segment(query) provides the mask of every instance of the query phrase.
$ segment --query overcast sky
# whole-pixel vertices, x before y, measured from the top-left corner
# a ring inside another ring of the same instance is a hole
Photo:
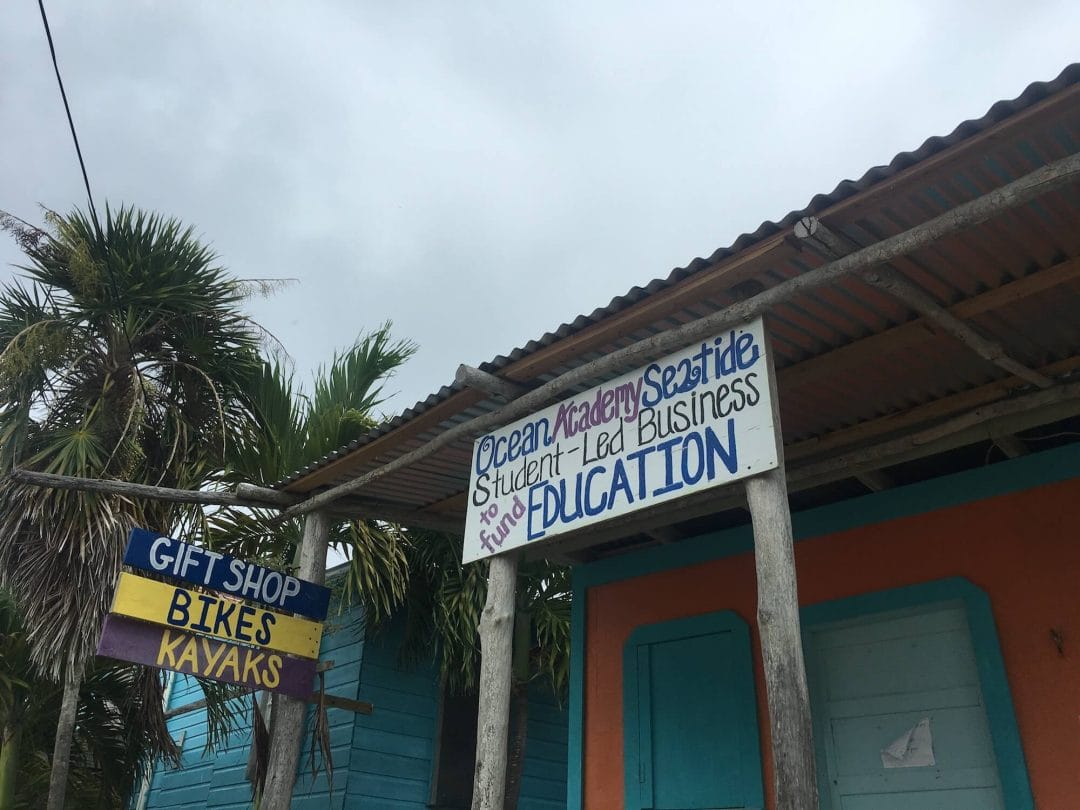
[[[1020,93],[1031,81],[1051,79],[1080,55],[1080,2],[841,2],[833,3],[701,2],[452,3],[376,2],[164,2],[47,0],[47,10],[97,204],[132,204],[178,217],[201,233],[231,270],[241,277],[294,277],[300,283],[252,307],[255,317],[285,344],[303,378],[363,332],[390,318],[398,335],[419,342],[421,352],[394,380],[388,411],[397,412],[451,380],[458,363],[479,364],[723,245],[850,179]],[[0,208],[40,223],[40,204],[63,212],[86,201],[35,1],[5,0],[0,6]],[[10,280],[20,256],[9,238],[0,240],[0,281]]]

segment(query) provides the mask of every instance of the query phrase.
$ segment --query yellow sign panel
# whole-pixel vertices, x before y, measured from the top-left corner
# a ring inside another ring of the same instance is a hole
[[[133,618],[229,640],[272,649],[307,658],[317,658],[323,624],[254,607],[220,595],[199,592],[122,572],[111,611]]]

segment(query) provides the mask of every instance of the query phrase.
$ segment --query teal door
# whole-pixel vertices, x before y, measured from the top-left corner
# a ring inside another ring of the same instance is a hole
[[[808,672],[815,725],[822,807],[837,810],[997,810],[1005,807],[965,609],[961,602],[870,616],[806,629]]]
[[[733,614],[725,612],[639,628],[627,643],[624,655],[624,761],[626,765],[626,807],[656,810],[690,810],[694,809],[763,807],[753,672],[748,632],[745,624]]]

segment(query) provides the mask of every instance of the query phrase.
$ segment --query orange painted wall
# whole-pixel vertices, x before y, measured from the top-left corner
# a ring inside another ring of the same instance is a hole
[[[1036,803],[1043,810],[1080,808],[1080,478],[1067,482],[807,540],[795,544],[800,602],[804,605],[953,576],[965,576],[990,595]],[[734,609],[751,625],[760,718],[766,717],[758,636],[754,629],[756,589],[752,554],[740,556],[589,588],[587,607],[584,744],[584,805],[587,810],[620,810],[623,806],[622,725],[622,647],[637,626],[723,609]],[[773,807],[768,723],[761,725],[768,807]],[[1050,628],[1059,628],[1065,637],[1065,657],[1060,656],[1050,637]]]

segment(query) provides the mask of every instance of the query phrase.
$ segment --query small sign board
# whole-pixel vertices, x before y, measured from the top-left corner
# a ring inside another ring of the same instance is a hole
[[[770,470],[778,466],[778,441],[775,434],[764,328],[761,318],[728,330],[478,438],[473,449],[463,560],[467,563],[602,522],[606,520]]]
[[[253,689],[264,689],[306,700],[311,695],[316,666],[315,660],[295,658],[275,652],[243,646],[171,628],[148,624],[110,613],[106,617],[98,650],[99,655],[223,682],[237,684]]]
[[[140,570],[175,578],[185,582],[261,603],[272,609],[301,614],[319,622],[326,618],[331,590],[272,569],[138,528],[131,531],[123,563]]]
[[[308,620],[254,607],[229,596],[197,591],[126,573],[120,574],[111,612],[180,630],[192,631],[227,640],[280,651],[308,658],[318,658],[322,625]]]

